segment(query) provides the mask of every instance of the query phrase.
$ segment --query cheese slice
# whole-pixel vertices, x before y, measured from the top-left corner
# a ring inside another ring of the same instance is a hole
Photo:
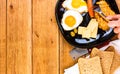
[[[82,35],[86,29],[86,27],[83,27],[79,26],[78,29],[78,34]]]
[[[96,24],[96,26],[91,33],[91,37],[94,38],[98,37],[97,36],[98,28],[98,24]]]
[[[87,29],[87,28],[83,31],[82,38],[87,38],[88,40],[91,36],[91,32],[90,29]]]
[[[97,37],[98,25],[98,21],[97,23],[96,19],[91,19],[90,23],[88,24],[87,29],[88,29],[92,32],[91,33],[90,37],[92,38],[96,38]]]
[[[91,36],[92,38],[96,38],[97,37],[98,27],[98,22],[95,20],[94,19],[92,24],[89,24],[92,26],[91,31]]]
[[[87,27],[87,29],[91,29],[89,30],[94,31],[95,28],[98,27],[98,21],[97,23],[96,19],[91,19]]]
[[[97,23],[96,19],[91,19],[87,27],[83,27],[79,26],[78,30],[78,34],[82,35],[82,38],[88,38],[86,39],[92,38],[96,38],[97,37],[98,27],[98,21]]]

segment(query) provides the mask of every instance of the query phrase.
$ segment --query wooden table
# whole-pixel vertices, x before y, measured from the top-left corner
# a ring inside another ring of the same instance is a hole
[[[69,52],[73,47],[65,41],[58,29],[58,28],[55,17],[55,5],[57,1],[58,0],[0,0],[0,74],[63,74],[64,69],[69,67],[73,65],[75,63],[71,58],[69,54]]]

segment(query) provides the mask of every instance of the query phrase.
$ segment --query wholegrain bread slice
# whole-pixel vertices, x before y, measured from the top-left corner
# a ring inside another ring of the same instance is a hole
[[[90,58],[79,58],[78,61],[79,71],[80,69],[80,74],[102,74],[102,70],[101,66],[100,59],[97,55],[96,57]]]
[[[91,57],[99,56],[100,58],[100,60],[102,68],[103,74],[110,74],[110,70],[111,66],[113,60],[114,52],[104,51],[102,51],[96,48],[93,48],[91,53],[90,56]]]
[[[111,66],[110,73],[110,74],[114,74],[114,73],[120,66],[120,55],[115,49],[113,46],[109,46],[106,50],[107,51],[114,52],[113,62]]]

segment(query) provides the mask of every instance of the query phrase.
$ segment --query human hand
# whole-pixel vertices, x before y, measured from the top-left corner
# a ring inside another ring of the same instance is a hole
[[[119,35],[118,36],[119,40],[120,38],[120,14],[116,14],[118,15],[111,16],[107,16],[107,19],[111,20],[108,22],[108,26],[114,28],[114,32]]]

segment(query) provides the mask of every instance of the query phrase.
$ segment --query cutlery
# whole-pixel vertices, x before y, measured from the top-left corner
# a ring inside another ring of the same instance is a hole
[[[88,49],[84,48],[78,48],[77,47],[73,48],[70,52],[70,54],[73,60],[77,60],[79,57],[84,56],[88,54],[89,54],[89,53]]]
[[[90,54],[91,50],[92,49],[82,48],[78,48],[76,47],[74,48],[69,52],[71,57],[72,57],[73,60],[77,60],[79,58],[83,56],[84,57],[88,56]],[[118,39],[118,36],[116,35],[114,36],[109,40],[102,44],[96,47],[99,48],[104,47],[104,46],[109,44],[109,42],[113,41]]]
[[[106,18],[106,14],[105,16],[104,14],[101,10],[99,6],[96,6],[94,9],[95,12],[99,14],[102,18],[108,22],[110,21]]]
[[[102,11],[101,10],[99,6],[93,6],[93,1],[91,0],[87,0],[88,12],[91,18],[94,19],[95,15],[94,16],[94,12],[98,13],[105,21],[109,22],[108,18],[107,20],[106,17]],[[94,9],[94,7],[95,7],[95,8]]]

